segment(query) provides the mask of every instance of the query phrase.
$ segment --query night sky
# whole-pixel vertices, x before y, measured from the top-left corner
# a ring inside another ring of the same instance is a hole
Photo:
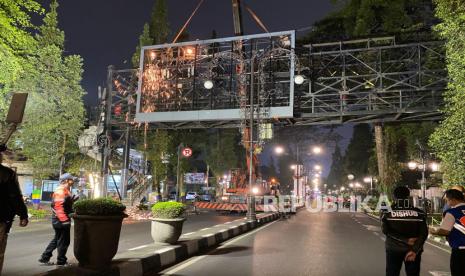
[[[84,101],[89,105],[95,105],[97,98],[97,85],[104,85],[107,66],[111,64],[120,69],[132,67],[130,60],[134,51],[144,24],[149,21],[154,0],[87,0],[71,1],[59,1],[59,27],[65,31],[66,39],[65,48],[68,54],[80,54],[84,60],[84,67],[83,86],[87,93]],[[279,31],[305,29],[335,9],[330,0],[246,0],[245,2],[261,19],[270,32]],[[233,36],[233,28],[231,0],[205,0],[201,7],[187,29],[191,40],[210,38],[212,31],[216,30],[218,37],[224,37]],[[170,25],[172,36],[178,31],[197,5],[198,0],[167,0]],[[243,11],[244,30],[245,34],[263,33],[244,8]],[[342,126],[337,130],[345,137],[340,146],[345,149],[352,132],[352,126]],[[321,161],[325,168],[324,173],[327,174],[331,161],[332,149],[328,149]],[[299,31],[297,35],[304,35],[306,31]]]
[[[87,0],[71,1],[60,1],[59,14],[60,27],[66,32],[66,53],[82,55],[84,62],[84,73],[83,86],[88,94],[85,98],[87,104],[96,104],[97,85],[102,85],[105,81],[107,65],[112,64],[121,69],[131,67],[130,60],[136,46],[144,24],[149,21],[154,0]],[[335,8],[328,0],[246,0],[245,3],[255,12],[270,31],[296,30],[310,26]],[[233,36],[233,26],[231,0],[205,0],[187,30],[192,40],[210,38],[213,30],[217,31],[218,37]],[[196,7],[198,0],[167,0],[170,26],[172,34],[177,32]],[[262,33],[245,9],[243,9],[244,29],[245,34]],[[306,32],[297,32],[301,35]]]

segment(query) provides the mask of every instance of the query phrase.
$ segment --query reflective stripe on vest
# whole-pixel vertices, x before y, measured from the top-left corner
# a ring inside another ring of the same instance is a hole
[[[446,211],[446,213],[449,213],[454,216],[455,220],[455,223],[449,235],[449,243],[452,248],[459,249],[465,247],[465,226],[463,223],[465,220],[465,206],[458,206],[460,207],[452,208]]]

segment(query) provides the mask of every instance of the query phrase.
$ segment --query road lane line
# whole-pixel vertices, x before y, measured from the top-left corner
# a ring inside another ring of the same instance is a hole
[[[148,244],[146,245],[144,245],[128,249],[128,251],[131,251],[141,249],[146,247],[150,245]]]
[[[251,235],[254,234],[259,231],[264,229],[269,226],[279,221],[277,220],[276,220],[258,228],[250,232],[234,238],[215,249],[203,255],[192,258],[186,262],[175,267],[163,274],[164,275],[173,275],[179,271],[184,269],[191,265],[192,265],[203,259],[208,256],[209,256],[210,253],[214,252],[219,249],[221,249],[233,243]]]
[[[441,250],[450,254],[451,252],[450,250],[443,248],[432,243],[428,241],[425,242],[425,243],[436,248]],[[374,218],[368,215],[365,216],[371,219],[379,222],[379,219]]]
[[[450,272],[436,271],[429,271],[430,274],[434,276],[451,276],[451,273]]]
[[[194,234],[196,232],[191,232],[183,234],[183,236],[186,236]]]
[[[441,250],[450,254],[451,252],[452,251],[443,248],[432,243],[428,241],[426,241],[426,245],[427,244]]]
[[[198,231],[203,231],[211,229],[212,228],[209,227],[201,229]]]

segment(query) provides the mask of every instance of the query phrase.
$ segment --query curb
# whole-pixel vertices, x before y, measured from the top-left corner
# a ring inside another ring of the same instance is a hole
[[[128,276],[147,275],[159,272],[166,268],[204,251],[227,240],[249,231],[279,218],[280,213],[270,213],[257,218],[257,221],[245,221],[238,225],[232,226],[227,229],[223,229],[214,233],[202,236],[201,238],[196,238],[188,240],[180,240],[179,244],[165,247],[145,256],[135,258],[115,259],[112,266],[111,275]],[[62,269],[56,269],[39,275],[105,275],[105,273],[99,273],[84,270],[77,267]]]

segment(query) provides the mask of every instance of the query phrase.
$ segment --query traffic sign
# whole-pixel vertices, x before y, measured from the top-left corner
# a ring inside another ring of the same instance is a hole
[[[192,149],[187,147],[185,148],[183,148],[182,153],[182,154],[184,157],[188,157],[192,156]]]

